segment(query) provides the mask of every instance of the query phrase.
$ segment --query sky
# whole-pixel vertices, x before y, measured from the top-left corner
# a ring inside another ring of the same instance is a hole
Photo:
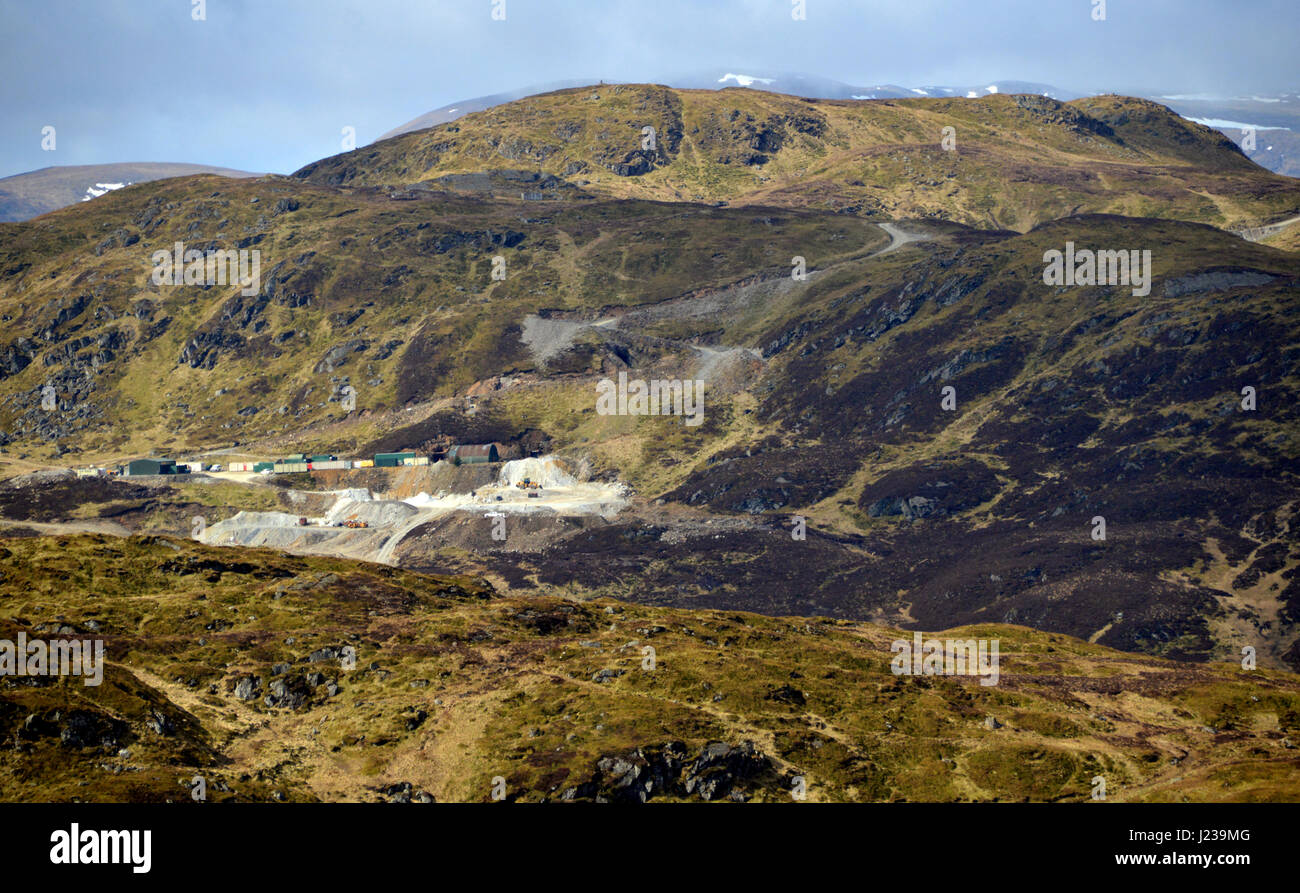
[[[163,161],[211,164],[258,172],[290,172],[313,160],[341,152],[343,127],[354,127],[358,146],[427,111],[463,99],[563,80],[643,82],[714,69],[746,74],[801,73],[862,85],[977,84],[1009,79],[1040,82],[1079,92],[1208,93],[1224,96],[1300,91],[1300,0],[1105,0],[1105,21],[1093,20],[1095,0],[619,0],[204,0],[204,19],[195,19],[197,0],[0,0],[0,177],[57,164]],[[42,128],[55,127],[54,151],[42,149]]]

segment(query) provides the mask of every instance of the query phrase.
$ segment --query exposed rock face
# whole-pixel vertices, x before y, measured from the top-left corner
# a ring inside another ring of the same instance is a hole
[[[115,750],[127,737],[129,729],[126,723],[93,711],[81,710],[72,710],[63,718],[58,734],[63,745],[70,748],[102,747],[107,750]],[[57,724],[59,717],[57,713],[54,720]]]
[[[797,706],[802,706],[807,702],[802,691],[788,684],[786,684],[772,690],[766,695],[766,699],[772,700]]]
[[[1273,281],[1276,277],[1256,271],[1242,270],[1217,270],[1182,277],[1168,281],[1163,285],[1166,297],[1179,297],[1186,294],[1194,294],[1206,292],[1215,292],[1238,287],[1263,285]]]
[[[433,803],[437,801],[432,795],[421,789],[415,787],[408,781],[401,781],[378,789],[378,793],[382,795],[389,803]]]
[[[769,758],[748,741],[733,745],[718,741],[707,743],[692,759],[684,742],[676,741],[652,748],[640,747],[627,754],[602,757],[598,761],[590,781],[565,789],[560,795],[560,800],[594,800],[598,802],[632,802],[643,803],[656,796],[695,797],[705,800],[729,799],[742,802],[749,799],[756,789],[779,787],[779,778]]]
[[[652,170],[655,165],[655,153],[643,150],[637,150],[628,153],[622,161],[611,164],[610,169],[619,176],[626,177],[642,175]]]
[[[275,708],[298,709],[304,705],[312,693],[312,688],[302,675],[295,675],[284,678],[273,679],[269,685],[269,693],[263,698],[266,706]]]
[[[991,470],[977,462],[948,462],[891,472],[864,489],[858,503],[872,518],[901,517],[906,520],[945,516],[966,511],[994,497],[999,491],[998,479]]]
[[[262,701],[266,708],[292,710],[300,710],[311,707],[313,696],[323,687],[323,698],[328,699],[338,694],[339,688],[336,681],[319,672],[301,673],[290,672],[290,664],[278,663],[271,667],[272,678],[265,684],[266,694],[263,696],[263,680],[257,676],[245,675],[234,680],[230,690],[234,697],[243,701],[254,701],[262,694]],[[321,655],[337,655],[342,652],[337,648],[328,647],[312,654],[306,661],[331,660],[336,658]]]
[[[246,701],[255,698],[260,690],[261,686],[260,680],[255,677],[249,676],[245,676],[240,678],[235,682],[233,690],[234,696],[240,700]]]
[[[364,352],[368,346],[368,341],[355,339],[342,344],[336,345],[330,348],[314,368],[315,374],[322,374],[332,372],[346,363],[351,354]]]

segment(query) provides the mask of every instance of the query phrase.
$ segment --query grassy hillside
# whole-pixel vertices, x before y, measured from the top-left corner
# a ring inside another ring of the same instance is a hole
[[[87,189],[102,183],[137,183],[198,174],[215,174],[226,177],[250,177],[255,175],[243,171],[203,165],[178,163],[119,163],[115,164],[53,166],[0,179],[0,221],[21,221],[83,201],[88,194]]]
[[[720,329],[725,343],[755,346],[764,358],[738,392],[717,395],[697,429],[671,419],[599,417],[592,410],[590,376],[553,377],[544,385],[506,389],[481,398],[474,430],[497,438],[519,430],[544,430],[554,450],[632,483],[642,496],[666,505],[606,527],[538,523],[519,528],[519,541],[466,557],[453,527],[438,525],[402,545],[403,561],[417,567],[489,570],[514,588],[563,587],[567,593],[713,608],[880,618],[929,626],[997,621],[1057,630],[1129,650],[1193,659],[1227,658],[1248,644],[1274,666],[1300,664],[1300,553],[1294,539],[1299,451],[1295,258],[1203,226],[1092,216],[1054,222],[1023,236],[954,233],[900,252],[836,266],[802,290],[762,295],[706,313],[688,299],[647,329],[699,337]],[[1071,241],[1083,246],[1153,246],[1153,292],[1140,299],[1123,287],[1054,288],[1042,285],[1042,253]],[[390,442],[420,443],[436,431],[464,431],[449,410],[390,434]],[[794,515],[806,518],[814,533],[804,542],[789,537]],[[1255,389],[1255,409],[1242,408],[1244,386]],[[942,408],[947,386],[955,390],[955,409]],[[1106,524],[1105,539],[1093,539],[1099,516]]]
[[[71,462],[231,445],[256,456],[315,449],[344,453],[489,440],[558,453],[665,505],[602,527],[555,525],[528,534],[528,547],[465,553],[430,529],[398,551],[407,566],[474,570],[510,587],[711,608],[818,614],[934,626],[1015,621],[1138,652],[1196,660],[1228,658],[1249,643],[1267,666],[1300,666],[1300,556],[1292,542],[1298,495],[1296,256],[1197,224],[1093,215],[1066,218],[1021,234],[907,222],[930,238],[877,256],[887,237],[868,221],[804,209],[722,208],[611,200],[536,203],[438,193],[399,202],[372,188],[198,179],[136,187],[14,229],[0,251],[0,305],[12,339],[0,351],[0,424],[15,462]],[[241,240],[263,251],[264,293],[248,299],[232,288],[154,286],[148,279],[148,253],[181,237],[199,245]],[[709,377],[704,423],[596,414],[593,383],[622,370],[646,377]],[[1042,284],[1044,252],[1066,246],[1151,250],[1151,294],[1120,286],[1059,288]],[[121,519],[129,530],[182,530],[192,497],[170,495],[84,508],[82,518]],[[814,536],[802,543],[788,536],[791,515],[807,517]],[[51,381],[61,401],[54,413],[40,409],[40,386]],[[507,258],[508,279],[493,283],[487,270],[495,254]],[[792,256],[807,257],[810,279],[790,279]],[[357,388],[356,411],[339,405],[343,385]],[[1106,518],[1108,540],[1091,539],[1093,518]],[[956,410],[941,408],[942,387],[956,389]],[[1256,389],[1256,409],[1240,408],[1245,386]],[[217,518],[240,505],[226,497]]]
[[[346,384],[357,392],[357,413],[365,418],[423,400],[454,395],[482,378],[536,367],[519,338],[524,317],[537,311],[599,313],[751,277],[787,277],[793,255],[806,256],[812,268],[868,253],[888,241],[876,227],[863,221],[808,212],[701,208],[642,202],[604,202],[549,206],[434,194],[418,201],[392,201],[376,190],[340,190],[275,179],[245,181],[194,178],[129,188],[32,223],[0,226],[0,314],[9,332],[0,338],[0,430],[38,457],[68,451],[93,456],[244,442],[342,418],[339,395]],[[197,247],[240,247],[260,251],[262,292],[247,298],[234,286],[156,286],[150,280],[152,253],[178,241]],[[60,408],[51,414],[40,410],[41,387],[55,386]],[[495,255],[508,264],[505,282],[489,278]]]
[[[1294,547],[1300,449],[1296,255],[1170,215],[1228,223],[1205,208],[1286,200],[1290,186],[1259,172],[1219,138],[1150,104],[1106,96],[1064,105],[1023,97],[881,103],[810,103],[748,91],[700,92],[624,87],[544,96],[328,161],[296,178],[192,178],[134,186],[25,224],[0,225],[0,464],[8,474],[37,466],[224,448],[255,457],[307,450],[346,454],[494,440],[517,452],[547,451],[635,489],[633,509],[608,523],[536,520],[497,544],[468,544],[454,523],[421,529],[396,551],[403,566],[484,574],[505,591],[927,626],[1015,622],[1138,653],[1196,661],[1229,659],[1250,645],[1266,666],[1300,668],[1300,552]],[[1036,208],[1004,225],[1031,229],[972,229],[950,220],[880,221],[817,207],[815,177],[795,189],[799,164],[840,151],[888,160],[899,149],[863,150],[870,140],[920,139],[949,115],[966,115],[957,126],[956,165],[988,155],[990,191]],[[70,484],[31,523],[96,522],[95,530],[183,532],[197,502],[210,521],[274,503],[267,494],[205,490],[90,493]],[[594,384],[621,371],[645,378],[707,379],[705,421],[597,414]],[[149,257],[175,244],[261,251],[262,288],[153,285]],[[1056,286],[1043,283],[1045,252],[1077,248],[1151,251],[1150,293],[1124,285]],[[787,171],[734,208],[653,200],[657,182],[692,171],[722,187],[753,167]],[[1077,192],[1043,194],[1041,176],[1007,177],[1012,151],[1082,183],[1108,165],[1097,194],[1155,218],[1076,213]],[[628,156],[614,136],[646,115],[658,115],[655,157]],[[573,173],[536,128],[564,131],[591,169]],[[1162,177],[1198,177],[1203,191],[1162,194]],[[24,524],[23,493],[5,494],[5,517]],[[789,537],[795,514],[809,521],[808,540]],[[806,259],[807,280],[791,278],[794,258]],[[41,408],[44,385],[54,387],[57,408]],[[342,407],[344,387],[356,389],[356,409]],[[1221,194],[1206,183],[1241,185]]]
[[[813,208],[865,216],[942,218],[984,228],[1025,230],[1054,218],[1086,212],[1193,220],[1227,228],[1274,221],[1300,211],[1300,184],[1256,166],[1226,137],[1147,100],[1103,95],[1064,103],[1034,95],[988,95],[976,99],[810,100],[746,89],[680,90],[650,85],[605,85],[558,91],[497,106],[427,130],[407,134],[308,165],[295,175],[309,182],[336,185],[458,184],[467,173],[490,170],[532,169],[600,194],[628,198]],[[654,148],[642,144],[645,127],[655,128]],[[945,152],[942,143],[948,127],[956,148]]]
[[[202,547],[183,539],[82,537],[0,539],[0,622],[5,638],[102,637],[109,666],[101,687],[85,687],[79,679],[0,679],[0,799],[23,801],[187,801],[193,777],[203,776],[210,800],[488,800],[499,777],[507,800],[628,798],[648,789],[650,800],[787,800],[796,775],[805,779],[808,800],[1089,800],[1094,776],[1104,777],[1108,800],[1295,800],[1300,792],[1295,743],[1300,730],[1300,680],[1291,674],[1221,665],[1187,666],[1128,655],[1067,637],[990,623],[952,632],[952,636],[999,638],[1000,683],[981,687],[976,677],[894,676],[889,643],[904,633],[865,624],[713,611],[694,612],[614,603],[577,604],[554,598],[502,598],[468,578],[439,578],[346,561]],[[356,649],[355,670],[342,669],[339,654],[346,645]],[[653,670],[644,663],[646,645],[655,650]]]

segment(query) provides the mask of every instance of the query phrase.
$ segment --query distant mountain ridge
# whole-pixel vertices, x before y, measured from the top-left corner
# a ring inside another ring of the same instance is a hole
[[[1300,185],[1263,170],[1223,133],[1190,121],[1155,101],[1100,95],[1064,102],[1040,95],[1003,93],[992,83],[978,99],[912,96],[869,102],[802,98],[765,89],[679,89],[649,84],[595,84],[524,98],[312,163],[294,175],[320,185],[463,190],[472,178],[477,188],[517,198],[527,190],[504,174],[531,171],[546,181],[533,191],[552,197],[561,186],[608,197],[812,208],[872,218],[940,218],[983,228],[1025,230],[1058,217],[1087,212],[1184,219],[1234,229],[1270,224],[1300,212]],[[486,173],[503,180],[495,189],[480,183]],[[947,129],[952,131],[952,152],[940,142]],[[642,144],[646,128],[653,128],[654,144]]]
[[[880,99],[930,97],[973,97],[993,93],[1031,93],[1066,101],[1088,95],[1060,89],[1050,85],[1016,80],[994,81],[977,86],[926,86],[915,88],[894,85],[856,86],[832,79],[799,74],[752,75],[727,71],[698,73],[666,78],[662,85],[680,89],[725,89],[729,87],[746,87],[807,98],[832,99]],[[510,91],[467,99],[447,104],[417,117],[380,135],[375,142],[449,122],[468,114],[527,97],[604,82],[593,78],[551,82]]]
[[[1262,168],[1291,177],[1300,177],[1300,94],[1222,98],[1193,94],[1163,94],[1139,91],[1135,94],[1160,102],[1190,120],[1210,126],[1240,145],[1248,138],[1242,127],[1256,127],[1255,147],[1246,149],[1245,154]],[[966,86],[926,85],[911,87],[894,84],[854,85],[824,77],[799,74],[752,74],[721,69],[666,78],[664,84],[679,89],[710,89],[747,88],[811,99],[874,100],[929,98],[976,98],[999,94],[1033,94],[1065,102],[1099,94],[1083,93],[1037,82],[1004,79]],[[113,163],[99,165],[53,166],[0,179],[0,222],[20,222],[124,186],[170,177],[209,173],[232,177],[258,176],[250,172],[216,166],[184,163]],[[550,82],[457,101],[434,109],[382,134],[374,143],[452,122],[467,115],[533,96],[604,82],[594,78]]]
[[[667,77],[662,85],[680,89],[704,89],[749,88],[807,98],[848,100],[917,98],[921,97],[974,98],[994,94],[1035,94],[1065,102],[1101,94],[1096,91],[1081,92],[1044,83],[1016,80],[996,80],[964,86],[922,85],[913,87],[890,84],[863,86],[812,75],[781,73],[758,74],[720,70]],[[1246,154],[1263,168],[1292,177],[1300,177],[1300,94],[1284,93],[1273,96],[1221,98],[1197,94],[1166,94],[1136,89],[1127,93],[1164,104],[1185,117],[1208,124],[1240,144],[1243,138],[1240,123],[1267,129],[1267,139]],[[597,80],[553,82],[446,104],[384,133],[375,142],[449,122],[473,112],[482,111],[507,102],[597,82]]]
[[[182,163],[146,163],[52,166],[0,179],[0,222],[15,222],[29,219],[131,184],[175,177],[206,173],[230,177],[252,177],[258,174],[216,166]]]

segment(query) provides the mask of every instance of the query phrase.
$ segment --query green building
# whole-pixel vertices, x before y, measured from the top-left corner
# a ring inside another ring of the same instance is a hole
[[[162,475],[179,473],[174,460],[164,459],[139,459],[129,461],[127,468],[127,475]]]
[[[413,459],[417,455],[413,452],[397,452],[395,453],[377,453],[374,457],[374,463],[376,467],[397,467],[403,465],[406,459]]]

